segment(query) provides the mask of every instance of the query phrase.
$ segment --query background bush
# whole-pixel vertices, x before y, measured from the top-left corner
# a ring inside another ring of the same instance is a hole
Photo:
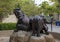
[[[0,23],[0,30],[12,30],[16,28],[16,23]]]

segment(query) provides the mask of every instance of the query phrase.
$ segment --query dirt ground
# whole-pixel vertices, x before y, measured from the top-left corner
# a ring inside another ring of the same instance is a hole
[[[9,37],[13,32],[13,30],[4,30],[0,31],[0,37]]]
[[[10,35],[13,33],[13,30],[2,30],[4,31],[0,31],[0,42],[9,42]]]
[[[9,42],[10,35],[13,33],[13,30],[2,30],[4,31],[0,31],[0,42]],[[59,40],[56,40],[56,42],[60,42]]]

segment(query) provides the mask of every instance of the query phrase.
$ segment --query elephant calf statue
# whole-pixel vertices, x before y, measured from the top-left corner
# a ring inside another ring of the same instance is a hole
[[[47,34],[48,36],[49,32],[48,34],[48,28],[46,24],[44,23],[43,18],[37,15],[35,17],[34,15],[31,19],[30,17],[30,21],[33,33],[32,32],[33,37],[36,33],[37,35],[37,37],[39,37],[41,32]]]

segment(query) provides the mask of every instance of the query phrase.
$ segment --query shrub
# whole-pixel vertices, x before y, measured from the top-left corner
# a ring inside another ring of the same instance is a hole
[[[0,23],[0,30],[12,30],[16,28],[16,23]]]

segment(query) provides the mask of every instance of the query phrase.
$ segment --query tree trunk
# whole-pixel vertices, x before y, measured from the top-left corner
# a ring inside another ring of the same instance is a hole
[[[59,19],[59,13],[58,15],[58,21]]]
[[[0,18],[0,22],[2,22],[3,17],[1,15]]]

